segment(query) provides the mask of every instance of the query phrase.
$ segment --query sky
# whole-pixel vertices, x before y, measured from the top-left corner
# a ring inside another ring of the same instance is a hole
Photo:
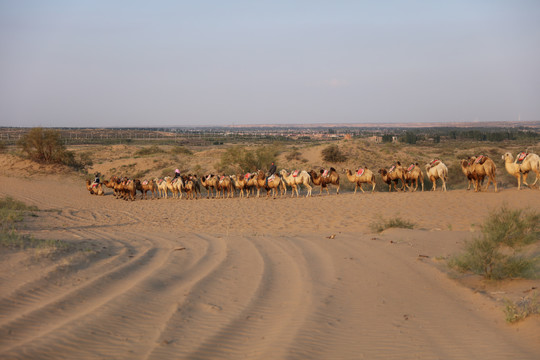
[[[142,1],[0,0],[0,126],[91,127],[213,126],[255,124],[395,123],[430,122],[540,121],[540,0],[372,1],[311,0],[237,1]]]

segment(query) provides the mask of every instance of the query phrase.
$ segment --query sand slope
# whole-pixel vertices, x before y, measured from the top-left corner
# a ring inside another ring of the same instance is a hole
[[[8,195],[48,211],[27,220],[25,231],[39,238],[66,240],[77,245],[81,251],[47,256],[34,250],[2,252],[0,272],[0,358],[86,359],[239,359],[474,359],[537,359],[540,352],[540,319],[536,317],[513,326],[505,323],[502,298],[520,295],[540,285],[540,281],[515,281],[510,284],[486,285],[483,291],[473,291],[448,277],[442,259],[458,250],[491,210],[503,205],[540,209],[540,192],[531,190],[473,194],[465,191],[411,193],[348,194],[295,199],[164,200],[124,202],[109,195],[102,197],[89,196],[80,179],[60,182],[53,178],[20,179],[0,176],[0,196]],[[388,230],[381,234],[370,233],[369,226],[378,216],[391,217],[398,215],[419,224],[416,230]]]

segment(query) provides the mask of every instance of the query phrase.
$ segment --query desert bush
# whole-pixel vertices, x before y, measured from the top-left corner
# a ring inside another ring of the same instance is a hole
[[[156,154],[161,153],[165,153],[165,150],[156,145],[151,145],[153,146],[145,147],[136,151],[135,154],[137,156],[144,156]]]
[[[343,162],[347,160],[347,156],[341,151],[337,145],[333,144],[332,144],[322,150],[321,153],[324,161],[328,162],[337,163]]]
[[[254,150],[241,146],[232,146],[223,153],[219,162],[215,165],[218,171],[229,173],[255,171],[259,169],[265,169],[269,167],[272,162],[274,162],[278,154],[277,148],[274,146],[267,146],[259,147]]]
[[[0,141],[0,153],[2,153],[6,152],[7,147],[4,141]]]
[[[382,218],[370,224],[370,229],[375,232],[380,233],[385,230],[389,228],[398,228],[413,229],[416,225],[416,224],[398,217],[387,219]]]
[[[193,152],[184,146],[175,146],[170,150],[171,154],[176,155],[178,154],[193,155]]]
[[[285,158],[289,161],[296,160],[301,160],[301,152],[298,151],[298,149],[294,148],[286,155],[285,154]]]
[[[506,322],[512,323],[520,321],[531,315],[536,315],[540,314],[540,301],[538,297],[538,293],[534,292],[532,296],[523,298],[515,302],[508,300],[505,301],[505,306]]]
[[[540,238],[540,213],[530,210],[523,210],[519,209],[513,210],[504,206],[498,211],[492,212],[482,226],[482,235],[466,244],[465,251],[451,258],[448,265],[463,272],[470,272],[481,275],[487,279],[500,279],[518,277],[533,277],[537,275],[536,270],[540,257],[527,257],[521,253],[525,246],[537,242]]]
[[[43,163],[64,163],[67,151],[61,141],[60,133],[55,130],[45,130],[42,128],[33,128],[18,141],[18,145],[27,156],[32,160]]]

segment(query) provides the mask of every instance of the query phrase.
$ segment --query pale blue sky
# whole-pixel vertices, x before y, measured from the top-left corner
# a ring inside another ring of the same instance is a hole
[[[540,1],[496,1],[292,1],[120,1],[0,0],[0,126],[175,126],[253,124],[492,121],[523,120],[540,120]]]

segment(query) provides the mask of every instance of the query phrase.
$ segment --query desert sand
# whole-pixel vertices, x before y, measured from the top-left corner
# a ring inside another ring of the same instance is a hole
[[[28,217],[21,230],[37,238],[65,240],[79,249],[60,255],[37,250],[2,250],[0,273],[0,357],[6,359],[508,359],[538,359],[540,355],[540,318],[536,315],[516,324],[505,323],[504,299],[517,299],[540,286],[540,281],[518,280],[487,284],[474,276],[454,278],[445,265],[445,258],[461,250],[465,241],[479,234],[479,226],[489,213],[504,204],[514,208],[530,207],[540,211],[540,190],[504,189],[500,192],[474,193],[462,190],[408,193],[343,194],[308,198],[201,200],[194,201],[165,199],[128,202],[115,199],[108,188],[106,197],[89,196],[81,179],[38,176],[29,179],[0,175],[0,196],[8,195],[40,209],[37,217]],[[414,230],[390,229],[375,235],[368,226],[379,217],[389,218],[397,216],[418,224]]]

